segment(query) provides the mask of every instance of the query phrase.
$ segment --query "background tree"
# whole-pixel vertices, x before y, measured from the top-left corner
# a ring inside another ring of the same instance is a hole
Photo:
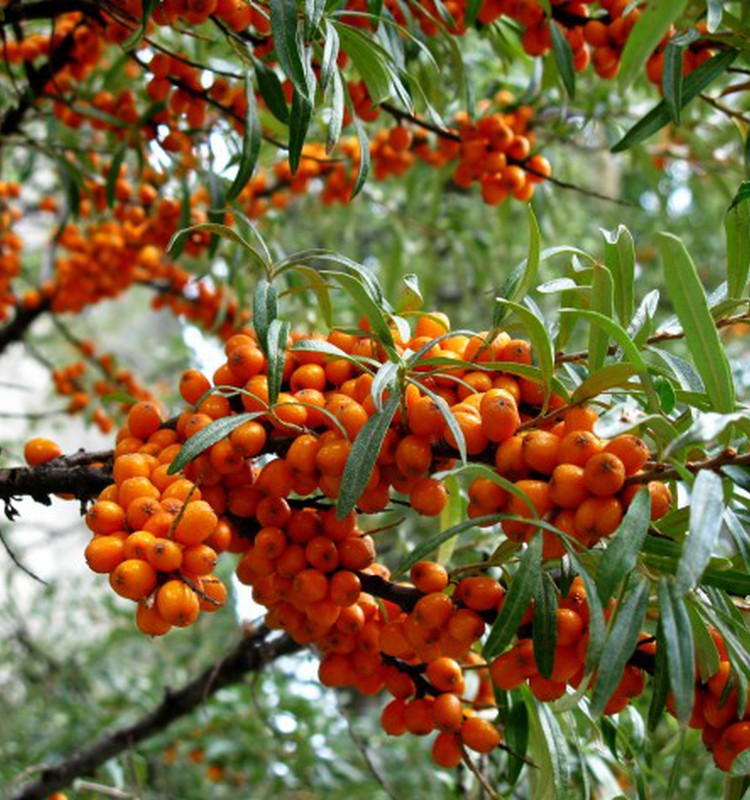
[[[707,796],[741,797],[747,788],[748,566],[747,284],[750,248],[746,163],[748,7],[743,3],[506,0],[361,3],[221,0],[91,2],[12,0],[0,4],[0,314],[8,410],[0,493],[10,522],[1,532],[7,558],[2,772],[10,798],[46,797],[73,785],[70,796],[491,796]],[[60,507],[56,494],[86,515],[68,531],[29,532],[30,501]],[[47,436],[53,426],[73,444],[67,454]],[[19,415],[43,434],[24,442]],[[84,557],[110,584],[77,570]]]

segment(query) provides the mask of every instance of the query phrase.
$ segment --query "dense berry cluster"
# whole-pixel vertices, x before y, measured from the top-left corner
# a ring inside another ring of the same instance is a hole
[[[404,380],[402,403],[387,432],[355,509],[342,516],[335,508],[352,445],[378,408],[370,366],[385,361],[385,352],[363,319],[360,332],[333,330],[327,335],[293,336],[287,341],[278,397],[270,403],[268,360],[255,332],[245,328],[225,341],[226,359],[210,379],[194,369],[183,374],[179,390],[188,406],[168,424],[152,402],[137,403],[117,436],[112,483],[89,509],[86,520],[94,535],[85,553],[92,570],[109,574],[113,590],[138,603],[136,622],[142,631],[156,636],[193,622],[201,610],[214,611],[227,594],[214,572],[219,553],[238,553],[237,579],[253,588],[253,598],[267,608],[266,624],[321,652],[320,679],[324,684],[374,694],[386,689],[393,697],[383,710],[382,725],[390,735],[439,733],[432,748],[436,764],[454,766],[467,748],[484,754],[498,746],[502,733],[482,712],[494,707],[493,687],[510,690],[526,680],[537,699],[551,701],[581,681],[586,656],[588,617],[585,592],[579,579],[558,602],[556,655],[552,674],[542,678],[534,662],[531,609],[519,626],[517,644],[489,664],[477,654],[476,647],[503,607],[507,588],[479,565],[468,574],[450,574],[438,562],[420,561],[411,568],[409,584],[393,583],[388,569],[377,561],[375,540],[363,523],[365,515],[388,508],[394,495],[406,498],[416,513],[436,517],[444,508],[448,494],[439,472],[452,468],[462,444],[471,459],[495,466],[498,481],[482,476],[468,484],[469,517],[491,517],[510,541],[527,542],[539,529],[533,518],[543,518],[584,549],[615,531],[650,454],[642,439],[627,434],[605,442],[591,432],[598,415],[591,407],[561,408],[561,398],[547,398],[537,382],[514,374],[533,363],[529,343],[504,333],[467,335],[453,332],[444,314],[419,315],[409,339],[394,328],[391,332],[397,353],[418,353]],[[606,711],[615,713],[644,688],[640,667],[629,667]],[[650,482],[654,519],[666,513],[672,499],[664,483]],[[207,442],[179,472],[169,467],[196,435]],[[558,558],[566,550],[556,533],[544,530],[544,559]],[[58,454],[41,444],[29,453],[29,463],[40,463]],[[207,438],[217,420],[233,423],[222,437]]]

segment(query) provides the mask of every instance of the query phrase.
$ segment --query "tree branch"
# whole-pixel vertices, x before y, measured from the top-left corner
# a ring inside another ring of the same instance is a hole
[[[255,635],[244,639],[222,660],[210,666],[199,676],[176,691],[167,689],[163,700],[157,707],[132,724],[105,733],[97,739],[71,753],[60,764],[43,768],[39,777],[12,795],[10,800],[43,800],[53,792],[67,786],[77,777],[89,775],[108,760],[161,732],[176,720],[193,712],[214,694],[223,688],[240,682],[248,673],[260,671],[265,665],[282,656],[297,652],[301,647],[285,634],[269,639],[270,631],[262,627]]]
[[[84,0],[40,0],[36,2],[29,2],[11,5],[6,8],[3,15],[0,19],[0,26],[19,23],[25,21],[51,18],[65,14],[79,11],[91,17],[101,21],[101,10],[95,3]]]
[[[0,329],[0,353],[1,355],[10,344],[23,338],[25,334],[37,318],[47,311],[50,306],[49,300],[44,300],[33,308],[17,307],[16,312],[12,320]]]

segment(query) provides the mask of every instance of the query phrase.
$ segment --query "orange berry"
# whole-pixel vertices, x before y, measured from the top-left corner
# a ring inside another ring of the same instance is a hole
[[[156,586],[157,578],[156,572],[152,566],[145,561],[138,559],[129,559],[121,562],[110,574],[110,585],[117,594],[128,599],[135,600],[143,599],[151,593]]]
[[[138,438],[146,439],[160,428],[162,420],[160,411],[156,404],[148,401],[142,401],[133,405],[128,414],[127,421],[127,425],[132,435]]]
[[[460,736],[465,746],[479,753],[489,753],[501,742],[501,736],[499,731],[493,724],[479,716],[474,716],[466,718],[461,727]]]
[[[534,430],[523,437],[523,457],[529,468],[545,475],[550,475],[558,463],[558,450],[561,440],[551,432],[540,430]]]
[[[156,596],[156,607],[161,617],[170,624],[180,627],[186,627],[194,622],[200,611],[199,598],[195,591],[180,579],[172,579],[163,584],[159,589]]]
[[[603,452],[591,457],[586,463],[584,470],[584,482],[586,487],[591,494],[602,497],[614,495],[623,487],[626,475],[625,468],[621,460],[611,453]]]
[[[568,509],[575,509],[590,495],[584,480],[584,468],[572,464],[564,463],[558,465],[552,473],[549,483],[550,500],[556,505]]]
[[[448,583],[448,573],[444,567],[434,562],[424,561],[419,561],[411,567],[410,574],[411,581],[418,590],[426,594],[441,592],[445,589]]]
[[[136,625],[141,632],[147,635],[156,636],[160,636],[166,634],[173,627],[170,623],[163,619],[154,605],[148,605],[144,600],[140,600],[136,612]]]
[[[560,441],[558,452],[558,462],[584,467],[591,457],[601,452],[604,448],[604,443],[590,431],[582,430],[567,432]]]
[[[89,568],[96,573],[111,573],[125,558],[123,550],[124,540],[118,536],[100,535],[95,537],[89,542],[84,554]]]
[[[512,395],[502,389],[489,389],[483,396],[480,406],[480,413],[482,420],[482,429],[485,436],[492,442],[502,442],[510,438],[515,432],[520,422],[516,401]]]
[[[410,502],[413,509],[421,515],[433,517],[440,515],[446,504],[448,497],[448,493],[442,481],[436,480],[432,478],[420,478],[414,486],[410,494]]]
[[[212,534],[218,522],[217,516],[211,507],[205,500],[190,501],[185,507],[174,529],[173,534],[175,541],[187,546],[201,544]]]
[[[459,737],[453,732],[444,731],[438,734],[433,744],[431,754],[433,760],[436,765],[447,768],[453,768],[457,766],[461,763],[463,755]]]
[[[43,438],[32,438],[25,443],[24,450],[24,458],[27,464],[31,467],[35,467],[47,462],[62,455],[62,450],[58,444],[51,440]]]
[[[642,469],[650,457],[648,446],[641,438],[631,434],[623,434],[611,440],[604,448],[604,452],[613,454],[620,459],[625,469],[626,475],[630,476]]]

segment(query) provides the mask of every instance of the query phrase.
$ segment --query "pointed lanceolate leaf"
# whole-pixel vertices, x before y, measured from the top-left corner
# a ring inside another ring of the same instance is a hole
[[[253,308],[253,326],[257,335],[263,351],[267,353],[267,335],[270,324],[278,315],[278,301],[276,288],[263,278],[258,284],[254,293]]]
[[[557,636],[557,597],[555,584],[547,573],[543,573],[535,594],[535,599],[533,618],[533,648],[535,660],[540,674],[545,678],[549,678],[554,666]]]
[[[624,225],[620,225],[616,230],[610,231],[600,229],[605,241],[605,263],[611,274],[614,284],[614,295],[615,307],[621,324],[625,325],[631,322],[634,310],[634,281],[636,256],[634,241],[631,233]]]
[[[689,720],[693,709],[695,690],[695,659],[692,628],[684,598],[675,591],[674,583],[663,576],[659,584],[660,623],[667,649],[667,665],[670,685],[673,693],[678,720],[685,726]]]
[[[275,71],[260,60],[254,58],[253,62],[259,91],[266,105],[273,116],[285,125],[289,125],[289,111],[281,82]]]
[[[658,235],[667,289],[684,332],[686,342],[695,366],[703,381],[706,391],[715,411],[727,413],[735,409],[735,389],[728,358],[715,326],[706,295],[694,263],[681,240],[670,234],[663,233]]]
[[[706,87],[724,73],[738,56],[738,51],[732,47],[718,53],[684,78],[682,97],[683,107],[702,92]],[[670,117],[666,102],[662,100],[626,133],[624,137],[610,149],[614,153],[626,150],[645,140],[669,123]]]
[[[621,57],[619,79],[621,88],[626,89],[643,69],[647,61],[661,40],[668,32],[672,23],[678,18],[687,4],[687,0],[650,0],[645,6],[628,36]]]
[[[342,476],[340,493],[336,505],[337,518],[342,519],[354,509],[371,475],[385,437],[400,401],[399,395],[395,394],[384,403],[382,411],[374,413],[359,432],[351,448]]]
[[[251,74],[246,77],[246,91],[247,109],[241,154],[237,173],[231,185],[227,191],[227,199],[230,201],[237,197],[247,184],[255,169],[260,151],[261,137],[261,129],[257,114],[255,93]]]
[[[663,723],[665,707],[669,689],[669,680],[667,660],[667,648],[662,627],[658,625],[657,630],[655,659],[651,695],[647,720],[648,731],[653,732],[659,724]]]
[[[684,33],[673,37],[668,43],[664,50],[664,64],[662,78],[662,83],[665,101],[673,123],[678,126],[681,121],[681,117],[683,86],[683,61],[685,48],[701,36],[696,28],[692,28]]]
[[[275,50],[280,65],[294,86],[295,90],[305,98],[309,97],[306,72],[299,46],[298,33],[298,12],[296,0],[270,0],[270,18]]]
[[[712,554],[721,529],[724,504],[722,480],[717,474],[704,469],[697,476],[692,489],[690,511],[689,534],[683,545],[682,554],[677,568],[676,579],[676,590],[681,596],[692,590],[700,580]]]
[[[432,554],[444,543],[466,532],[481,526],[492,524],[500,520],[502,516],[500,513],[465,520],[432,536],[420,544],[403,560],[392,574],[393,579],[405,573],[416,563],[425,559]]]
[[[538,223],[530,205],[527,212],[529,227],[529,246],[527,258],[517,266],[512,271],[501,288],[499,296],[507,300],[516,301],[526,296],[533,286],[536,278],[541,258],[541,252],[540,248],[541,236]],[[496,305],[493,321],[493,328],[499,328],[507,313],[507,307],[502,305]],[[555,254],[545,251],[546,256]]]
[[[615,534],[609,541],[604,555],[599,562],[596,574],[596,581],[599,597],[603,605],[608,602],[617,586],[635,567],[638,554],[648,531],[650,520],[651,502],[649,490],[644,487],[638,491]]]
[[[742,298],[750,267],[750,181],[744,181],[740,186],[727,212],[725,220],[725,226],[727,249],[727,293],[730,298]]]
[[[292,99],[289,135],[289,148],[288,155],[290,168],[293,174],[298,170],[302,151],[312,115],[312,103],[295,89]]]
[[[590,309],[608,317],[613,317],[614,291],[613,277],[605,265],[595,265],[593,269],[590,296]],[[604,364],[608,352],[609,338],[605,330],[599,326],[591,326],[589,330],[589,372],[595,374]]]
[[[231,432],[245,423],[263,415],[266,411],[259,411],[221,418],[214,421],[192,436],[185,442],[177,455],[168,468],[168,475],[176,474],[186,467],[190,462],[210,447],[228,436]]]
[[[570,99],[575,99],[575,71],[572,50],[570,44],[557,23],[551,22],[549,26],[552,38],[552,46],[555,60],[561,80]]]
[[[636,648],[638,637],[642,628],[648,604],[649,587],[647,582],[639,580],[635,587],[620,606],[605,642],[591,701],[591,714],[596,717],[601,715],[620,681],[626,665]]]
[[[515,636],[523,616],[536,593],[541,577],[541,565],[542,539],[541,535],[536,535],[529,544],[512,579],[499,614],[492,626],[483,649],[483,656],[490,661],[500,654]]]
[[[276,401],[281,388],[283,371],[286,358],[286,349],[290,328],[290,322],[274,319],[269,324],[267,335],[267,344],[266,355],[268,363],[268,384],[269,404],[273,405]]]

